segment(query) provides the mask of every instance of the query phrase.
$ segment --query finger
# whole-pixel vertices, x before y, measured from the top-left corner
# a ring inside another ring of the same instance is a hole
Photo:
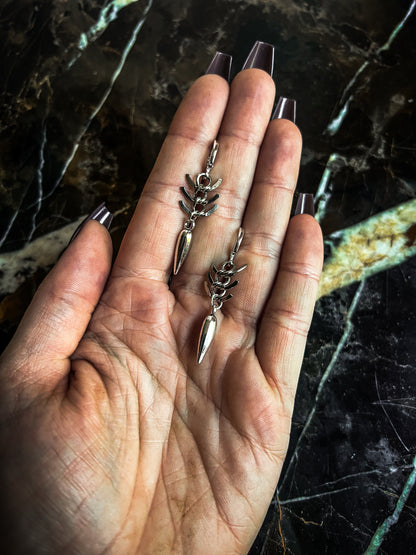
[[[178,277],[175,282],[179,290],[196,288],[200,282],[200,276],[205,274],[211,263],[224,258],[241,222],[253,181],[256,164],[263,139],[269,122],[275,94],[275,85],[270,75],[263,70],[249,69],[239,73],[232,83],[230,97],[218,137],[221,155],[216,163],[212,175],[223,177],[223,182],[217,191],[220,196],[217,211],[211,217],[198,220],[194,233],[194,245]]]
[[[287,228],[293,196],[297,181],[302,145],[301,135],[297,127],[291,122],[285,119],[277,119],[270,122],[260,153],[251,193],[242,225],[245,231],[244,239],[237,261],[248,264],[247,270],[241,276],[241,288],[233,303],[228,308],[233,317],[254,328],[268,298],[275,279],[282,246]]]
[[[319,225],[313,217],[303,214],[291,219],[283,246],[277,279],[261,320],[256,347],[257,356],[271,385],[280,395],[287,407],[291,412],[307,336],[316,299],[323,255],[323,241]]]
[[[130,275],[152,279],[166,280],[172,268],[173,256],[177,236],[182,227],[185,217],[177,202],[181,199],[180,186],[185,185],[185,174],[193,174],[202,172],[212,144],[217,135],[229,95],[228,81],[217,75],[208,74],[198,79],[189,90],[178,109],[151,174],[140,197],[136,210],[124,238],[114,266],[113,276]]]
[[[50,390],[66,380],[70,366],[69,358],[76,348],[85,331],[105,285],[110,270],[112,250],[111,238],[105,227],[96,221],[88,221],[40,286],[22,320],[14,337],[1,358],[2,371],[0,375],[1,388],[27,390],[31,397],[46,390]]]

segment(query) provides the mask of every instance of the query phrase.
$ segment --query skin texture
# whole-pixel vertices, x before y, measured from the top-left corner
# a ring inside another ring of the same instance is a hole
[[[93,220],[87,223],[42,284],[0,363],[0,511],[1,551],[10,553],[149,554],[246,553],[258,533],[276,486],[288,444],[294,398],[322,263],[322,236],[317,222],[307,214],[288,219],[302,150],[298,128],[288,120],[269,121],[275,94],[274,83],[266,72],[252,68],[238,73],[230,88],[222,77],[207,74],[196,81],[179,108],[111,270],[111,240],[105,228]],[[191,252],[179,273],[168,286],[177,235],[182,228],[184,216],[177,206],[185,173],[195,174],[203,170],[211,144],[217,136],[221,147],[211,176],[223,178],[216,214],[197,221]],[[236,259],[236,265],[248,264],[232,297],[218,314],[218,332],[201,366],[195,363],[199,328],[211,308],[202,288],[210,263],[227,259],[241,223],[245,230],[245,238]]]

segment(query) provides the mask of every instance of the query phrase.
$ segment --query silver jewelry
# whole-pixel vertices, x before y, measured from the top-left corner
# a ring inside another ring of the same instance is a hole
[[[223,303],[232,298],[233,295],[228,291],[238,285],[238,280],[232,281],[233,276],[243,270],[248,266],[246,264],[239,268],[234,265],[234,259],[239,249],[244,236],[244,231],[241,227],[238,232],[237,239],[230,255],[229,259],[224,262],[219,269],[213,264],[208,274],[208,281],[204,282],[207,293],[211,298],[211,312],[205,319],[202,326],[199,339],[197,357],[198,364],[201,363],[214,337],[217,325],[217,321],[215,313],[222,308]]]
[[[189,217],[184,223],[183,230],[179,233],[176,245],[173,272],[176,275],[184,262],[189,252],[191,246],[192,236],[196,221],[200,216],[207,217],[217,210],[218,204],[208,207],[219,198],[218,193],[208,199],[208,194],[219,187],[223,181],[221,177],[213,184],[210,172],[213,166],[218,152],[219,144],[215,140],[206,163],[206,167],[204,172],[198,174],[194,182],[189,174],[185,176],[188,184],[194,191],[193,195],[189,194],[185,188],[181,187],[182,192],[191,205],[189,206],[181,200],[179,204],[181,208]]]

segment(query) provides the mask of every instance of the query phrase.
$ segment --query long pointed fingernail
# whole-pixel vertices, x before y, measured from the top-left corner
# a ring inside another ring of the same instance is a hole
[[[272,75],[273,71],[274,63],[274,46],[270,44],[259,41],[256,41],[243,65],[242,70],[251,68],[255,68],[263,70]]]
[[[292,121],[294,124],[296,121],[296,100],[283,97],[279,97],[277,104],[274,111],[271,119],[286,119]]]
[[[205,73],[206,74],[215,74],[221,76],[229,82],[230,80],[230,76],[232,60],[232,56],[221,52],[216,52]]]
[[[312,216],[316,215],[315,214],[314,207],[314,195],[306,193],[299,193],[297,202],[295,210],[295,215],[304,214],[308,214]]]
[[[94,220],[102,224],[108,231],[113,220],[113,216],[107,208],[103,202],[78,226],[71,238],[68,244],[69,244],[75,239],[82,229],[87,222],[91,220]]]

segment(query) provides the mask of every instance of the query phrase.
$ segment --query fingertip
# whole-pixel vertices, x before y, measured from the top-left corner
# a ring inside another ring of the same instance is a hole
[[[275,87],[274,82],[270,75],[259,69],[251,68],[244,70],[237,74],[231,85],[230,92],[230,99],[221,126],[219,141],[223,143],[229,143],[234,148],[237,143],[241,143],[245,149],[249,148],[260,149],[267,129],[275,95]]]
[[[217,120],[216,127],[218,128],[227,103],[230,89],[228,82],[219,75],[211,74],[207,74],[200,77],[195,81],[187,92],[178,109],[174,117],[169,130],[169,134],[188,135],[191,140],[200,142],[204,130],[201,126],[201,122],[205,118],[209,118],[209,120]],[[208,124],[207,140],[212,142],[213,138]]]
[[[302,148],[303,140],[302,134],[298,126],[293,122],[287,119],[272,119],[269,124],[269,128],[268,132],[272,135],[275,141],[279,144],[279,148],[288,150],[288,154],[292,154],[294,150],[299,154]]]
[[[69,260],[74,257],[81,259],[85,257],[92,258],[101,266],[101,262],[105,268],[111,264],[113,250],[113,246],[111,236],[107,227],[103,225],[99,222],[94,220],[88,220],[79,232],[70,243],[60,258]]]
[[[230,86],[228,81],[223,77],[217,74],[211,73],[207,73],[197,78],[189,90],[188,93],[194,89],[198,89],[202,88],[209,91],[215,91],[218,93],[228,93]],[[200,90],[197,91],[200,93]]]
[[[245,92],[246,96],[259,96],[263,98],[269,98],[274,99],[276,92],[276,85],[271,75],[263,70],[255,68],[249,68],[241,71],[235,76],[231,84],[231,88],[233,89],[242,87]]]
[[[305,265],[311,265],[320,273],[323,261],[323,237],[321,228],[318,222],[312,215],[304,213],[298,214],[292,217],[289,223],[284,244],[284,249],[285,263],[289,264],[302,259]]]
[[[287,189],[290,193],[289,203],[292,202],[292,195],[295,188],[299,171],[299,167],[302,149],[302,137],[299,128],[292,122],[288,120],[272,120],[268,125],[267,131],[261,147],[255,176],[254,187],[259,183],[273,183],[279,186],[282,190]],[[289,212],[290,204],[287,204],[287,208]]]
[[[80,314],[75,326],[67,317],[63,321],[67,330],[69,342],[72,346],[67,348],[66,355],[69,356],[84,332],[93,311],[100,298],[111,269],[113,247],[111,237],[107,229],[97,221],[91,220],[86,222],[78,234],[65,251],[60,259],[45,279],[34,299],[35,303],[40,301],[51,314]],[[62,306],[66,307],[63,312]]]
[[[7,359],[13,364],[17,359],[22,370],[21,375],[16,376],[17,382],[23,380],[41,390],[43,386],[54,387],[67,371],[69,358],[76,348],[87,327],[105,286],[111,268],[112,252],[111,238],[106,228],[96,221],[92,220],[86,222],[78,234],[65,251],[41,284],[23,318],[15,335],[7,349]],[[54,371],[50,372],[47,363],[55,362]]]
[[[50,291],[51,298],[60,298],[67,292],[68,298],[74,295],[84,300],[84,308],[91,313],[98,302],[109,275],[112,263],[113,247],[110,233],[103,225],[93,220],[85,223],[78,235],[70,244],[64,252],[60,259],[45,280],[44,284]]]

